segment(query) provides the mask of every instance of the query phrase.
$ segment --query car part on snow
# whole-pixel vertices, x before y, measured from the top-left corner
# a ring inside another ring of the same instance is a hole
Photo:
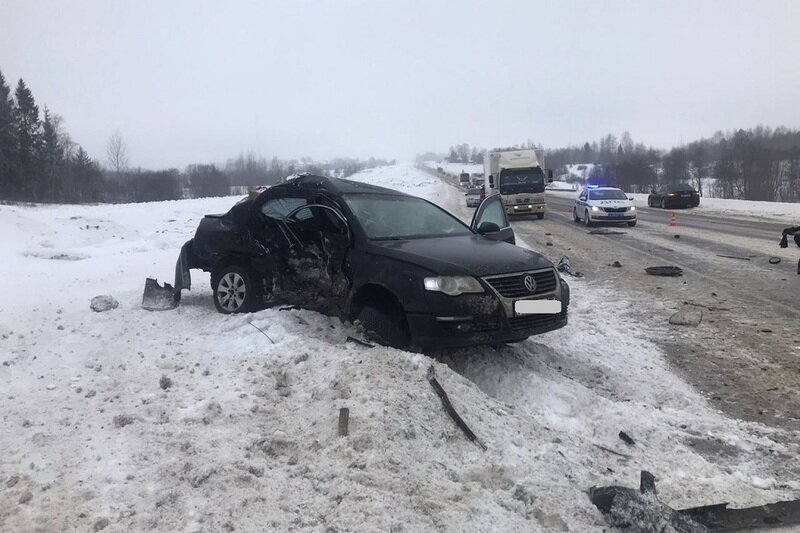
[[[557,266],[557,271],[565,273],[574,277],[581,277],[585,276],[581,273],[572,270],[569,258],[566,256],[562,256]]]
[[[631,445],[635,445],[635,441],[626,433],[624,431],[620,431],[618,435],[620,439],[624,441],[626,444]]]
[[[275,344],[275,341],[265,332],[260,328],[251,322],[247,322],[260,332],[273,344]]]
[[[446,393],[436,378],[434,365],[431,365],[428,370],[427,377],[434,390],[441,400],[445,410],[470,441],[474,442],[486,452],[487,448],[478,438],[455,410],[450,401]]]
[[[781,262],[781,258],[779,257],[774,256],[769,258],[769,263],[775,265],[775,264],[779,264]]]
[[[676,266],[655,266],[653,267],[646,267],[645,270],[648,274],[655,276],[669,276],[673,277],[682,276],[683,272],[682,269]]]
[[[717,254],[718,257],[729,258],[733,259],[748,260],[748,261],[752,258],[748,257],[736,256],[720,254]]]
[[[703,533],[708,531],[707,527],[680,513],[658,500],[655,487],[654,476],[648,472],[642,470],[639,490],[617,486],[599,487],[593,487],[589,489],[589,495],[592,502],[605,516],[610,525],[637,532],[653,532],[672,531],[682,533]]]
[[[673,531],[683,533],[695,533],[711,531],[727,531],[748,529],[782,527],[800,524],[800,500],[785,501],[742,509],[729,509],[727,503],[709,505],[679,510],[673,509],[657,499],[654,475],[642,470],[639,490],[616,486],[589,488],[590,500],[605,516],[612,525],[640,532]]]
[[[603,229],[598,229],[590,231],[587,233],[594,235],[621,235],[627,233],[625,232],[614,230],[609,230],[605,228],[601,228]]]
[[[174,309],[180,303],[180,290],[177,290],[167,283],[162,286],[153,278],[147,278],[145,284],[142,301],[142,308],[149,311],[157,311]]]
[[[622,264],[618,261],[614,261],[614,262],[609,265],[609,266],[617,268],[621,268],[622,266]]]
[[[102,312],[114,309],[118,307],[119,305],[118,301],[111,296],[107,295],[100,295],[93,297],[90,303],[90,307],[92,311],[98,312]]]
[[[684,309],[673,314],[669,319],[669,323],[673,325],[692,326],[696,327],[701,323],[703,316],[702,310],[697,309]]]
[[[351,336],[346,336],[346,341],[354,342],[358,344],[362,345],[366,347],[372,348],[375,346],[374,345],[365,341],[356,338]]]
[[[339,413],[338,428],[338,434],[340,437],[344,437],[348,436],[349,410],[349,408],[341,408]]]

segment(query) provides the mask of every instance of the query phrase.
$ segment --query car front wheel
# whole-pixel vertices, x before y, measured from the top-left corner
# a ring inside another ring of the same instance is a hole
[[[581,221],[579,217],[577,212],[577,208],[573,208],[573,219],[575,223],[580,223]]]
[[[587,227],[591,227],[593,224],[590,218],[588,209],[586,210],[584,214],[584,222]]]
[[[377,308],[370,306],[365,306],[358,315],[358,320],[371,337],[381,344],[401,349],[407,348],[410,344],[410,337],[403,327],[399,324],[397,320]]]
[[[258,299],[257,279],[248,269],[235,265],[229,265],[221,268],[212,273],[212,288],[215,307],[221,313],[226,314],[250,312],[255,309]]]
[[[635,227],[636,225],[636,221],[630,221],[626,224],[630,227]]]
[[[661,202],[661,207],[662,209],[666,209],[666,199],[662,199]]]

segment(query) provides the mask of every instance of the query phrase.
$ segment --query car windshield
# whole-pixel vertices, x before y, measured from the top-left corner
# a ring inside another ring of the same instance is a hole
[[[406,196],[367,194],[350,194],[344,196],[345,202],[369,238],[377,240],[386,239],[403,239],[444,236],[466,235],[471,234],[471,230],[459,220],[435,205],[419,198]]]
[[[622,190],[618,189],[600,189],[596,190],[589,190],[589,199],[594,200],[626,200],[628,199],[626,195]]]

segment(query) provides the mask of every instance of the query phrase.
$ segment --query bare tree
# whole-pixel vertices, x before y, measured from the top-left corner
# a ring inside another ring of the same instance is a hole
[[[108,143],[106,151],[107,158],[109,165],[114,172],[119,173],[125,168],[127,167],[128,159],[127,146],[120,132],[117,129],[111,136]]]

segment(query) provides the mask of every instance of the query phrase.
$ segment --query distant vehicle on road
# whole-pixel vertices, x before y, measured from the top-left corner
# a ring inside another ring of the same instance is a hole
[[[581,190],[573,209],[573,218],[576,223],[583,221],[586,226],[592,226],[599,222],[620,223],[626,223],[631,227],[635,226],[637,221],[636,208],[633,204],[633,197],[629,197],[621,189],[612,187],[602,187],[590,185]]]
[[[648,207],[659,207],[663,209],[681,207],[695,207],[699,206],[700,200],[700,193],[690,185],[686,184],[676,184],[672,185],[665,185],[652,190],[648,197]]]
[[[471,187],[465,195],[466,197],[466,207],[477,207],[482,200],[481,195],[481,187]]]
[[[459,176],[459,185],[463,187],[469,187],[471,183],[470,182],[470,174],[466,172],[462,172]]]
[[[486,197],[497,193],[501,195],[503,204],[508,215],[536,214],[539,219],[543,218],[546,211],[545,188],[545,173],[539,163],[534,150],[489,151],[484,158],[484,184]]]

